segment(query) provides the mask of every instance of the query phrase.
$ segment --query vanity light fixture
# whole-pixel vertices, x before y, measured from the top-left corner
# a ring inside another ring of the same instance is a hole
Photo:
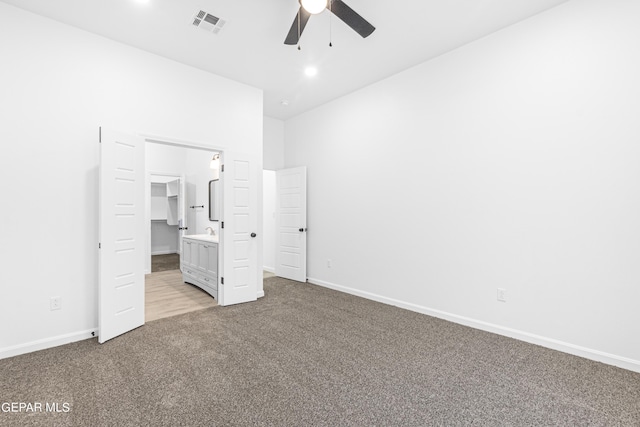
[[[215,153],[217,154],[214,154],[210,163],[210,168],[213,169],[218,169],[219,167],[219,160],[220,156],[219,153]]]

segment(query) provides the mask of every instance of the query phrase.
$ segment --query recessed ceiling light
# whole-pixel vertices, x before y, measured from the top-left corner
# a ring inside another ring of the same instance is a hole
[[[136,3],[142,4],[146,4],[150,3],[150,0],[135,0]]]
[[[318,71],[317,68],[313,67],[307,67],[305,70],[305,74],[309,77],[313,77],[313,76],[317,75]]]
[[[281,101],[281,105],[285,107],[289,106],[289,101],[285,99],[284,99],[282,100]]]

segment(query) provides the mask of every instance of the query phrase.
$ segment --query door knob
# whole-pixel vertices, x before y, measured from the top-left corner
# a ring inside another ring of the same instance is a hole
[[[299,232],[305,232],[306,230],[306,228],[299,228]]]
[[[256,233],[252,233],[249,235],[253,238],[255,238],[257,236]]]

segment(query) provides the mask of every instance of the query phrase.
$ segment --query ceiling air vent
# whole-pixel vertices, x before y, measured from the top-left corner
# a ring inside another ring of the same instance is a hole
[[[214,34],[218,34],[227,22],[223,19],[201,10],[193,16],[193,26],[197,27],[206,31]]]

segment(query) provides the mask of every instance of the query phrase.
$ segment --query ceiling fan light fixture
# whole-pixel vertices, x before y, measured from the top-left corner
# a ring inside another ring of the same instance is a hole
[[[308,13],[313,14],[318,14],[325,10],[327,6],[327,0],[301,0],[301,5]]]

